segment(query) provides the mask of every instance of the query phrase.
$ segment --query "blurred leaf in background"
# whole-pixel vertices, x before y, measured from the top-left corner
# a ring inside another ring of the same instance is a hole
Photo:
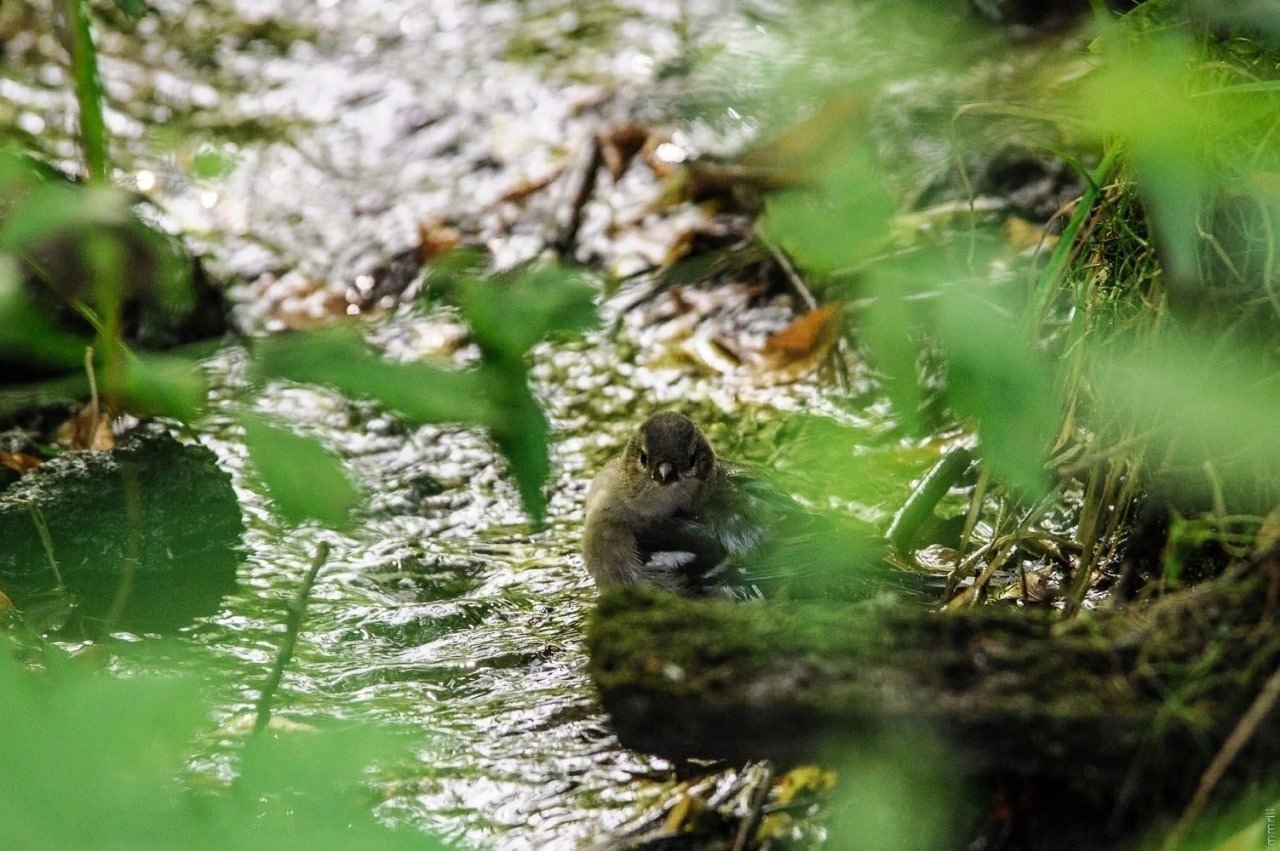
[[[1190,41],[1170,35],[1131,46],[1124,31],[1115,31],[1104,42],[1105,65],[1082,86],[1082,111],[1101,136],[1116,135],[1127,149],[1153,217],[1165,263],[1175,282],[1192,285],[1196,269],[1197,219],[1201,205],[1207,200],[1217,181],[1217,166],[1204,155],[1201,134],[1204,122],[1209,117],[1207,100],[1195,101],[1192,71],[1196,59]]]
[[[235,147],[229,144],[219,146],[208,143],[201,145],[192,158],[190,168],[192,176],[199,180],[208,180],[223,177],[233,170],[237,164],[238,159]]]
[[[948,292],[937,302],[935,330],[946,357],[946,397],[950,407],[960,415],[971,417],[976,422],[983,456],[994,475],[1020,493],[1033,497],[1040,495],[1049,484],[1044,462],[1048,442],[1059,419],[1060,406],[1054,388],[1050,364],[1025,338],[1013,312],[1001,309],[975,289]]]
[[[0,152],[0,330],[0,354],[10,369],[10,377],[35,378],[82,368],[85,349],[92,344],[103,371],[98,383],[108,397],[122,396],[142,403],[142,410],[190,419],[202,401],[203,383],[193,365],[182,366],[171,356],[158,361],[124,354],[124,338],[142,345],[166,345],[186,341],[181,330],[197,304],[192,279],[193,262],[177,240],[144,224],[132,210],[128,196],[112,186],[79,186],[33,158]]]
[[[1188,466],[1198,478],[1204,462],[1223,463],[1267,477],[1276,473],[1277,459],[1276,425],[1280,420],[1280,385],[1268,352],[1244,346],[1212,355],[1206,346],[1175,338],[1166,343],[1129,346],[1114,353],[1100,373],[1100,394],[1110,409],[1134,413],[1143,427],[1152,431],[1169,462]]]
[[[596,288],[568,270],[555,267],[535,267],[512,275],[489,279],[473,278],[463,283],[459,295],[462,312],[472,331],[473,338],[487,355],[486,361],[495,362],[503,358],[523,359],[536,343],[550,336],[577,333],[594,327],[598,321],[594,305]]]
[[[536,525],[542,523],[547,501],[543,488],[550,469],[548,448],[549,424],[529,385],[528,354],[536,343],[549,337],[579,333],[598,324],[594,302],[595,288],[566,269],[540,266],[500,279],[470,279],[458,293],[463,314],[482,353],[480,373],[486,387],[482,398],[495,406],[493,418],[485,424],[509,462],[525,506]]]
[[[82,362],[84,350],[89,343],[88,339],[61,329],[52,320],[48,313],[40,308],[24,289],[18,264],[14,258],[0,254],[0,362],[20,362],[44,366],[72,367]]]
[[[134,413],[166,416],[188,423],[193,422],[204,407],[207,391],[205,379],[198,366],[188,359],[180,356],[156,354],[133,354],[125,360],[121,391]]]
[[[1189,37],[1163,32],[1152,35],[1136,25],[1113,27],[1101,40],[1102,67],[1084,81],[1079,93],[1079,112],[1097,137],[1123,147],[1137,180],[1139,192],[1151,217],[1169,291],[1175,307],[1194,299],[1203,285],[1214,283],[1200,256],[1210,250],[1226,260],[1226,274],[1240,277],[1239,263],[1221,256],[1230,253],[1230,242],[1214,231],[1213,209],[1230,195],[1254,195],[1261,186],[1245,175],[1277,166],[1277,150],[1274,139],[1275,117],[1280,109],[1280,81],[1242,79]],[[1275,73],[1264,60],[1259,73]],[[1263,238],[1275,244],[1274,230]]]
[[[492,401],[486,397],[482,379],[476,371],[449,369],[421,363],[396,363],[384,359],[366,345],[356,327],[345,325],[304,334],[277,335],[257,341],[254,348],[254,369],[259,378],[280,378],[332,387],[351,397],[375,399],[412,421],[425,423],[448,422],[487,424],[499,416]]]

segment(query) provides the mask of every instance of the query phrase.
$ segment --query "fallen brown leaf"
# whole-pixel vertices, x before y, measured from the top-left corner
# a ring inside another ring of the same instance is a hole
[[[753,371],[755,379],[761,383],[776,384],[794,381],[816,370],[829,355],[840,337],[841,325],[841,312],[839,303],[827,303],[801,316],[784,328],[770,335],[765,341],[760,358]]]
[[[765,341],[764,352],[766,356],[791,360],[826,354],[839,336],[840,326],[840,304],[828,302],[799,317],[786,327],[770,335]]]
[[[115,447],[115,442],[111,427],[112,415],[110,411],[100,411],[96,401],[91,401],[82,406],[79,412],[60,425],[55,434],[55,441],[58,445],[77,450],[106,451]]]
[[[43,459],[26,453],[13,453],[0,451],[0,466],[4,466],[21,474],[25,474],[44,463]]]
[[[420,222],[418,226],[419,242],[417,248],[417,254],[419,261],[425,264],[434,260],[454,249],[462,242],[462,235],[459,230],[438,220],[431,219]]]
[[[601,155],[606,168],[615,182],[621,178],[634,158],[645,147],[650,135],[650,128],[631,122],[627,122],[611,128],[598,136]]]
[[[1051,249],[1057,242],[1058,236],[1051,234],[1046,234],[1043,227],[1039,225],[1016,216],[1006,219],[1004,226],[1004,234],[1007,241],[1014,250],[1019,252],[1035,248]]]

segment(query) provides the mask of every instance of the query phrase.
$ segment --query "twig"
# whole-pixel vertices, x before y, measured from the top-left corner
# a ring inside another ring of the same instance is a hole
[[[1017,544],[1015,536],[1010,536],[997,550],[993,558],[986,566],[983,571],[975,580],[973,585],[968,588],[953,601],[949,602],[946,608],[951,608],[958,601],[963,600],[965,605],[972,606],[976,604],[985,593],[985,589],[996,572],[1005,564],[1016,548]]]
[[[815,310],[819,304],[799,274],[784,253],[761,229],[756,228],[756,237],[777,263],[791,285],[796,295],[808,311]]]
[[[772,763],[766,759],[763,764],[763,775],[752,797],[749,814],[742,820],[732,851],[745,851],[752,846],[752,839],[760,823],[763,813],[763,808],[771,788],[775,770]]]
[[[949,607],[954,603],[953,596],[960,581],[967,577],[984,557],[995,549],[998,542],[994,540],[980,546],[971,554],[962,560],[958,561],[956,565],[948,574],[942,597],[945,601],[943,608]]]
[[[86,443],[92,447],[101,416],[101,410],[96,379],[93,366],[94,351],[92,345],[85,348],[84,367],[90,390],[90,408],[92,412],[92,417],[88,431],[88,439]]]
[[[589,147],[585,157],[585,164],[579,176],[579,182],[570,201],[567,220],[558,232],[547,242],[559,258],[571,261],[575,244],[583,219],[584,209],[594,193],[598,174],[604,162],[602,144],[599,136],[593,136],[588,143]]]
[[[102,622],[102,635],[109,635],[113,627],[120,619],[133,592],[138,564],[141,559],[141,535],[144,521],[138,471],[133,462],[126,460],[121,463],[120,475],[123,501],[129,533],[119,581],[110,607]]]
[[[1254,735],[1260,725],[1280,700],[1280,666],[1268,679],[1251,705],[1242,717],[1210,764],[1203,773],[1195,793],[1179,821],[1162,845],[1163,851],[1174,851],[1180,844],[1186,832],[1201,813],[1214,789],[1236,757]]]
[[[58,591],[64,591],[65,585],[56,558],[52,541],[45,518],[38,506],[33,503],[28,503],[28,510],[41,542],[50,566],[57,583]]]
[[[319,571],[329,557],[330,545],[321,540],[309,569],[289,606],[285,634],[268,679],[261,691],[257,704],[253,734],[260,734],[269,724],[272,702],[281,682],[284,670],[293,655],[309,596]]]

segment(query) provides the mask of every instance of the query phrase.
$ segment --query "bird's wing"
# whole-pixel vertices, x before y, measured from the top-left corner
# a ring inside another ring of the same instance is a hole
[[[724,561],[727,554],[720,540],[700,525],[681,516],[662,520],[640,526],[636,531],[635,540],[644,575],[651,583],[692,594],[703,593],[703,577]]]
[[[726,468],[726,487],[717,510],[705,512],[704,523],[709,534],[720,542],[726,557],[705,575],[723,593],[773,596],[832,597],[843,599],[865,599],[885,592],[919,594],[921,590],[914,576],[885,564],[888,548],[882,535],[868,524],[846,516],[809,509],[745,467]]]

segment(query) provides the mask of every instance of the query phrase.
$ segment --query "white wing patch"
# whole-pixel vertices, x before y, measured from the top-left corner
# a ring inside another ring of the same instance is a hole
[[[694,562],[697,557],[695,553],[686,551],[661,551],[650,554],[645,566],[670,571],[678,570]]]

